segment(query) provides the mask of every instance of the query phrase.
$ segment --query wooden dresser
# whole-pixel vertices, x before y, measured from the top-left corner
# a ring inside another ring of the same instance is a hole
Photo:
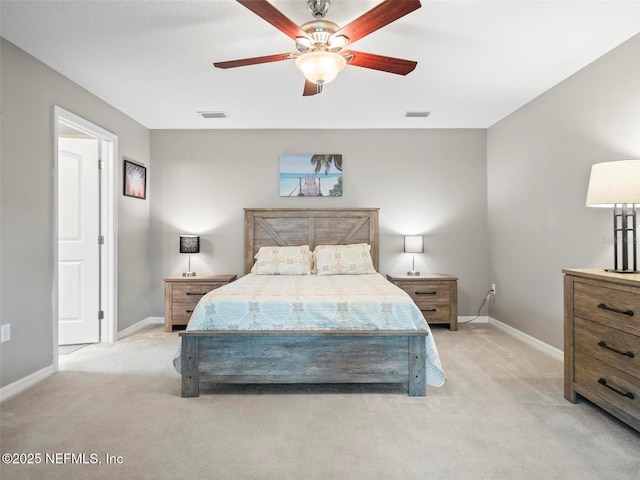
[[[425,319],[430,325],[437,324],[449,325],[450,330],[457,330],[457,278],[446,274],[426,274],[415,276],[400,274],[388,274],[387,279],[408,293],[422,312]]]
[[[564,274],[564,314],[565,398],[576,404],[578,394],[593,402],[633,428],[640,431],[640,274],[618,274],[606,272],[601,269],[565,269]]]
[[[207,293],[215,289],[234,281],[237,277],[236,275],[214,275],[212,276],[196,276],[190,277],[178,276],[165,278],[165,332],[172,332],[174,326],[183,326],[187,324],[196,305],[201,298]]]

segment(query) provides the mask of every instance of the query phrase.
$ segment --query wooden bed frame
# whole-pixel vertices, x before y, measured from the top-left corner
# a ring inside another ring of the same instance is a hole
[[[408,383],[409,396],[426,396],[426,343],[424,337],[429,333],[421,330],[409,331],[217,331],[211,331],[184,331],[180,333],[182,342],[181,363],[183,397],[198,397],[201,383],[234,383],[239,384],[274,383]],[[311,209],[245,209],[245,273],[250,272],[256,252],[263,246],[309,245],[312,250],[318,245],[365,243],[370,244],[374,266],[378,271],[379,255],[378,209],[366,208],[315,208]]]

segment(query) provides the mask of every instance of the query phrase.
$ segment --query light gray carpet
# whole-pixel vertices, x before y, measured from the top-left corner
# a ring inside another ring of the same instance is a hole
[[[61,355],[68,355],[72,353],[89,345],[90,344],[76,344],[74,345],[60,345],[58,348],[58,354]]]
[[[334,479],[523,479],[640,480],[640,435],[584,400],[573,406],[562,397],[562,362],[524,344],[488,324],[466,324],[457,333],[438,328],[434,333],[448,379],[445,387],[429,389],[427,398],[409,398],[403,389],[394,387],[228,387],[214,389],[196,399],[180,398],[180,379],[170,363],[178,343],[177,333],[165,334],[159,324],[114,344],[94,344],[61,358],[61,372],[1,404],[1,452],[42,453],[41,465],[1,465],[0,476],[4,479]],[[46,453],[85,453],[87,463],[95,452],[102,465],[45,463]],[[122,456],[122,464],[105,464],[104,455]]]

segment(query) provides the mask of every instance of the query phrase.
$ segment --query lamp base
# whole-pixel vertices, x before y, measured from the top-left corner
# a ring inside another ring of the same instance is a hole
[[[628,274],[635,274],[640,273],[640,271],[636,270],[629,270],[611,269],[604,269],[604,271],[611,272],[611,273]]]
[[[407,275],[412,276],[420,276],[420,272],[418,271],[412,270],[407,272]]]
[[[195,274],[197,273],[189,271],[191,272],[185,272],[182,274],[184,278],[185,277],[193,277],[197,275]]]
[[[605,271],[622,274],[637,273],[637,251],[636,246],[637,242],[636,227],[636,215],[635,204],[630,205],[626,204],[616,204],[613,211],[614,215],[614,230],[613,234],[614,244],[614,269],[605,269]],[[618,262],[619,256],[621,257],[621,263]]]

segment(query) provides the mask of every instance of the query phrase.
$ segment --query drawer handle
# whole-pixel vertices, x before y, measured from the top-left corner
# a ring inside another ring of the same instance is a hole
[[[603,303],[602,303],[598,305],[598,308],[609,311],[621,314],[627,315],[631,317],[634,316],[634,312],[631,310],[625,310],[619,309],[612,307],[610,307]]]
[[[634,353],[630,351],[626,351],[626,352],[616,349],[608,345],[607,344],[604,340],[602,340],[598,342],[598,346],[605,348],[621,355],[626,356],[630,358],[634,358],[635,357]]]
[[[191,296],[202,296],[206,294],[207,293],[193,292],[186,292],[186,295]]]
[[[431,291],[425,292],[417,291],[416,290],[415,295],[435,295],[438,293],[435,291]]]
[[[422,311],[429,312],[436,312],[437,310],[436,308],[432,308],[430,309],[425,309]]]
[[[188,310],[190,309],[186,310],[186,313],[193,313],[193,310]]]
[[[627,398],[631,399],[635,399],[635,395],[633,393],[624,391],[614,387],[608,384],[606,379],[602,378],[599,378],[598,383],[602,385],[620,395]]]

